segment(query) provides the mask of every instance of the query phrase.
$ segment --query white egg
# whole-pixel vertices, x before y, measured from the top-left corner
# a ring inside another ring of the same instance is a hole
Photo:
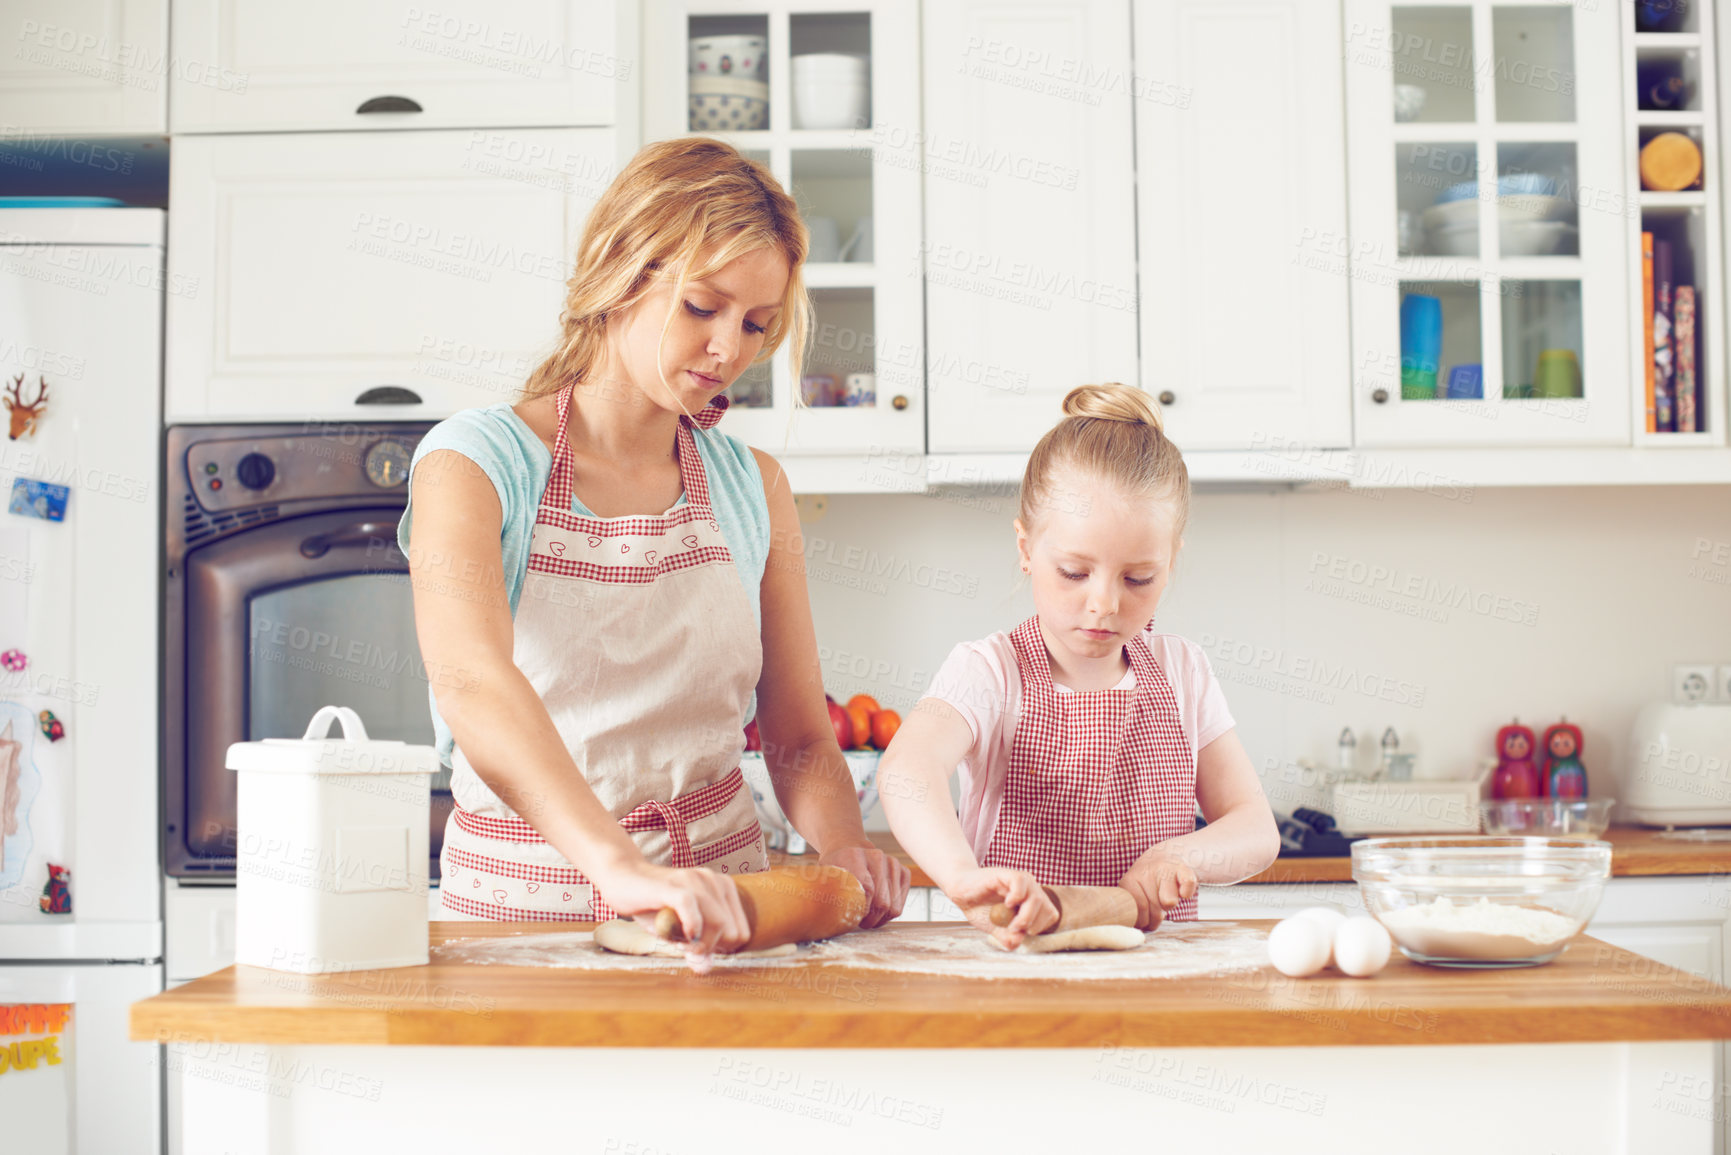
[[[1290,977],[1303,977],[1317,973],[1327,964],[1331,949],[1331,939],[1325,927],[1316,920],[1296,916],[1279,922],[1269,933],[1268,946],[1270,963],[1280,972]]]
[[[1316,922],[1323,927],[1332,949],[1333,939],[1340,925],[1346,921],[1347,915],[1334,907],[1315,906],[1301,910],[1291,917],[1309,919]],[[1325,959],[1325,966],[1331,960]]]
[[[1335,965],[1345,974],[1355,977],[1368,977],[1382,970],[1391,957],[1392,945],[1390,935],[1384,927],[1372,917],[1358,916],[1343,920],[1335,931],[1333,946]]]

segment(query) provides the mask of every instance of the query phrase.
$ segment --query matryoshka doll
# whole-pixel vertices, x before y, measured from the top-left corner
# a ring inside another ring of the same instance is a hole
[[[1580,728],[1564,720],[1546,730],[1544,735],[1543,768],[1541,787],[1547,796],[1559,798],[1583,798],[1587,796],[1587,778],[1580,756],[1582,737]]]
[[[1498,763],[1492,785],[1493,795],[1499,799],[1528,798],[1541,796],[1541,784],[1538,768],[1533,760],[1535,741],[1533,730],[1519,724],[1517,718],[1513,724],[1498,729],[1496,743]]]

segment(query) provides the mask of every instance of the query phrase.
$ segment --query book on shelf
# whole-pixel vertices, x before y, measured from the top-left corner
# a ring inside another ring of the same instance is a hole
[[[1676,431],[1674,366],[1672,333],[1673,317],[1673,264],[1671,243],[1657,238],[1654,244],[1653,368],[1654,374],[1655,432],[1672,432]]]
[[[1654,346],[1654,305],[1653,258],[1654,236],[1649,230],[1641,233],[1643,305],[1642,309],[1646,431],[1650,433],[1656,431],[1655,413]]]
[[[1678,432],[1693,433],[1699,429],[1695,356],[1696,299],[1694,286],[1680,285],[1675,288],[1673,301],[1674,323],[1673,341],[1674,349],[1676,412],[1676,427]]]

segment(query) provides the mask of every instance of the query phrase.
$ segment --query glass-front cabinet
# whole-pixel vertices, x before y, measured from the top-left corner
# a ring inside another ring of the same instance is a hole
[[[1622,158],[1622,27],[1627,5],[1555,2],[1419,4],[1348,0],[1345,48],[1352,247],[1355,440],[1365,446],[1629,444],[1631,430],[1630,338],[1627,257],[1631,205]]]
[[[729,390],[733,405],[722,429],[777,455],[899,457],[923,452],[925,419],[921,237],[921,153],[917,4],[912,0],[757,2],[737,0],[654,0],[644,12],[644,137],[647,142],[690,134],[716,135],[765,164],[797,200],[812,239],[803,272],[815,312],[804,364],[796,376],[786,352],[744,374]]]

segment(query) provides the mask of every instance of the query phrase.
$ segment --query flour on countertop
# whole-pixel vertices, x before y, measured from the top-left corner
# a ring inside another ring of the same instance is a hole
[[[1006,952],[981,931],[951,924],[900,923],[805,946],[787,958],[732,959],[717,955],[716,970],[828,966],[985,979],[1119,980],[1193,977],[1223,972],[1255,969],[1267,965],[1266,933],[1221,923],[1188,922],[1165,924],[1140,947],[1122,951],[1028,954]],[[628,956],[611,953],[595,945],[591,932],[562,932],[450,940],[432,948],[432,961],[442,964],[496,965],[597,970],[681,971],[687,966],[683,959]]]
[[[1548,953],[1572,938],[1580,928],[1580,921],[1550,910],[1494,903],[1482,898],[1473,903],[1457,902],[1446,896],[1377,916],[1403,946],[1426,955],[1490,960],[1523,958]]]

